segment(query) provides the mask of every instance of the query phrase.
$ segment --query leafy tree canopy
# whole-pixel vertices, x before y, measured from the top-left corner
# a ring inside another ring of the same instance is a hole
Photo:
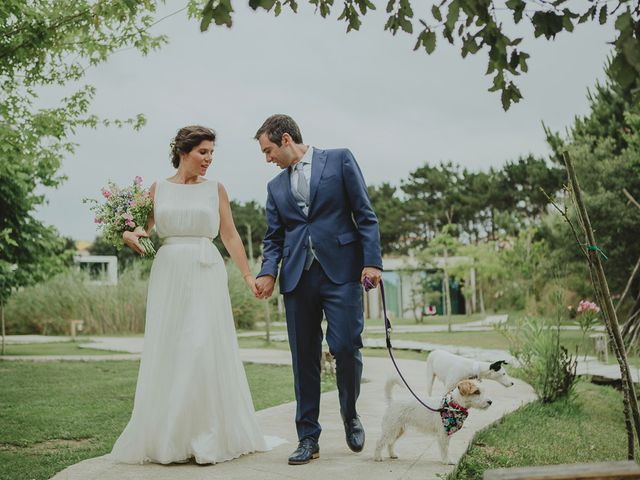
[[[415,50],[423,50],[430,55],[436,50],[438,35],[450,44],[459,46],[462,58],[481,52],[488,55],[486,75],[493,75],[493,83],[489,91],[501,93],[501,103],[505,110],[523,97],[514,78],[528,71],[529,54],[523,49],[522,39],[532,30],[535,36],[551,40],[561,32],[573,32],[578,25],[587,22],[596,22],[602,25],[613,21],[617,32],[611,77],[629,94],[640,95],[640,3],[636,0],[629,0],[570,2],[566,0],[541,0],[535,3],[522,0],[444,0],[417,5],[409,0],[387,0],[386,11],[388,18],[384,28],[395,36],[400,31],[416,36]],[[200,29],[205,32],[212,23],[231,27],[233,10],[232,0],[190,0],[190,13],[201,20]],[[347,31],[359,30],[364,16],[377,7],[369,0],[342,0],[339,19],[347,24]],[[277,17],[285,6],[297,13],[299,4],[296,0],[249,0],[250,8],[272,11]],[[328,17],[334,6],[334,0],[308,0],[323,17]],[[512,18],[515,26],[505,24],[502,17],[505,13]],[[420,8],[418,14],[414,13],[414,7]]]
[[[76,145],[68,139],[79,128],[113,123],[120,125],[127,123],[137,128],[145,122],[141,116],[125,121],[108,121],[89,114],[89,107],[96,90],[87,84],[57,102],[57,106],[50,108],[37,108],[35,102],[42,87],[61,86],[81,81],[87,67],[105,61],[110,54],[124,48],[136,48],[144,54],[161,45],[166,40],[161,36],[155,36],[148,32],[154,21],[156,2],[124,0],[55,0],[32,2],[17,0],[4,0],[0,8],[0,292],[0,301],[7,297],[12,288],[41,279],[59,264],[59,254],[65,247],[65,242],[52,227],[47,227],[33,217],[34,209],[45,201],[44,195],[36,193],[40,187],[57,187],[65,178],[59,171],[63,157],[73,153]]]

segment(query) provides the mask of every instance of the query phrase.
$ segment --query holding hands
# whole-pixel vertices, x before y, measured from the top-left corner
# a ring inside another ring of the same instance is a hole
[[[258,291],[256,288],[256,280],[252,273],[247,273],[243,275],[243,278],[245,282],[256,298],[258,298]]]
[[[267,299],[272,296],[275,285],[275,278],[270,275],[265,275],[255,279],[251,277],[254,282],[252,289],[256,298],[261,299]],[[361,279],[361,284],[366,277],[373,284],[374,288],[378,286],[382,276],[382,272],[380,269],[373,267],[366,267],[362,270]]]
[[[275,279],[269,275],[260,277],[256,279],[251,273],[248,273],[243,276],[245,282],[252,292],[257,299],[268,299],[272,294],[274,289],[275,283]]]
[[[274,289],[275,283],[275,278],[270,275],[266,275],[258,278],[255,282],[257,291],[256,298],[263,299],[268,299],[272,294]]]

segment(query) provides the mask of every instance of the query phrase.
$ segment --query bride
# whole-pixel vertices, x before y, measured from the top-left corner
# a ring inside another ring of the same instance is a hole
[[[164,464],[189,461],[192,457],[199,464],[210,464],[229,460],[248,453],[269,450],[258,424],[239,352],[227,284],[227,274],[222,257],[212,242],[218,234],[249,288],[255,293],[255,279],[251,273],[242,242],[234,224],[227,194],[222,184],[203,178],[211,163],[215,138],[215,132],[202,126],[189,126],[179,130],[171,146],[171,162],[177,170],[175,175],[152,185],[150,191],[154,206],[146,227],[149,232],[154,224],[163,242],[153,263],[149,280],[144,344],[131,419],[113,447],[111,455],[115,460],[127,463],[155,462]],[[122,239],[136,252],[143,253],[137,238],[148,235],[144,232],[125,232]]]

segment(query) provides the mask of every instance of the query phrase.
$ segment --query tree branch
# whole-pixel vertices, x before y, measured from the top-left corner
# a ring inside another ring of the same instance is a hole
[[[638,203],[635,199],[626,189],[627,188],[623,188],[623,192],[627,197],[631,203],[639,209],[640,209],[640,203]]]

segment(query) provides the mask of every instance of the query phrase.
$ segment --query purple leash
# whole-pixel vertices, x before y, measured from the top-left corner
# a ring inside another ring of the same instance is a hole
[[[392,328],[387,312],[383,281],[381,278],[379,283],[380,287],[383,307],[383,312],[385,328],[386,345],[389,355],[396,370],[406,387],[419,403],[429,410],[435,412],[441,412],[446,410],[442,408],[434,409],[421,400],[409,385],[400,370],[393,355],[390,335]],[[363,287],[367,292],[370,290],[375,288],[375,285],[370,281],[368,277],[365,277],[363,281]]]

